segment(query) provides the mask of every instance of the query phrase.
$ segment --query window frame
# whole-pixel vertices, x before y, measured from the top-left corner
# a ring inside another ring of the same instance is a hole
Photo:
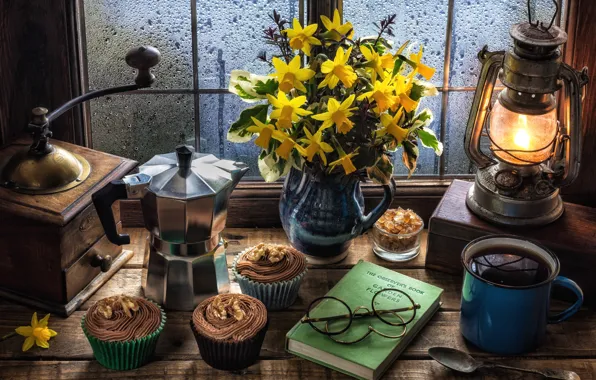
[[[7,2],[3,2],[0,8],[10,18],[21,21],[3,25],[8,35],[27,37],[31,26],[54,36],[48,40],[27,40],[28,49],[20,49],[12,41],[0,41],[0,45],[18,51],[22,56],[20,60],[0,60],[0,68],[2,72],[16,73],[25,71],[30,83],[46,83],[36,88],[28,88],[15,84],[8,84],[0,92],[0,105],[11,112],[0,117],[2,143],[7,143],[19,135],[26,123],[31,107],[41,104],[54,108],[74,96],[80,95],[86,87],[86,55],[83,36],[85,35],[84,24],[71,21],[81,19],[82,0],[49,0],[46,7],[47,13],[41,13],[32,5],[24,4],[18,9],[9,7]],[[244,226],[259,226],[262,219],[264,226],[279,223],[277,204],[282,186],[281,182],[269,184],[262,181],[243,181],[233,195],[230,221],[239,226],[233,219],[237,216]],[[596,52],[588,30],[593,30],[589,20],[596,18],[596,7],[588,0],[568,0],[567,25],[569,40],[564,50],[564,60],[575,67],[592,62]],[[585,138],[581,178],[566,191],[566,199],[596,206],[596,176],[594,170],[596,159],[591,153],[596,147],[596,112],[592,109],[596,103],[596,86],[590,86],[587,95],[590,104],[585,104],[584,123]],[[396,203],[417,209],[428,218],[454,176],[445,176],[436,178],[415,177],[407,181],[398,180]],[[54,137],[88,146],[92,145],[92,137],[89,133],[89,109],[87,104],[80,108],[85,116],[82,122],[77,122],[75,117],[67,115],[53,125]],[[380,188],[371,184],[363,184],[363,192],[368,202],[373,203],[380,197]],[[51,69],[51,73],[41,70],[29,70],[42,64]],[[69,85],[69,92],[65,95],[64,85],[51,85],[59,80]],[[595,69],[590,72],[592,81],[596,80]],[[62,37],[55,38],[56,30]],[[12,115],[22,115],[20,120]],[[29,67],[24,67],[23,62],[27,62]],[[212,94],[214,90],[203,90]]]

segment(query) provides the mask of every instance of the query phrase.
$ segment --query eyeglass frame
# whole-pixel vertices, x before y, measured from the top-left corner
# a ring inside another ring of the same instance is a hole
[[[324,296],[316,298],[309,304],[306,314],[300,321],[302,323],[307,323],[317,332],[327,336],[337,343],[348,344],[358,343],[374,332],[384,337],[394,339],[400,338],[404,336],[407,330],[407,325],[413,321],[416,316],[416,310],[421,308],[420,304],[417,304],[410,295],[400,289],[392,288],[383,288],[374,295],[371,301],[372,313],[366,306],[358,306],[353,311],[345,301],[333,296]],[[370,325],[366,334],[358,340],[347,342],[335,339],[334,336],[344,333],[350,328],[353,322],[354,318],[364,318],[365,317],[374,316],[384,323],[396,327],[402,326],[405,328],[400,335],[396,336],[388,335],[378,331]],[[380,294],[387,291],[396,291],[406,296],[413,306],[409,307],[385,310],[377,310],[374,304],[376,297]],[[350,313],[328,317],[314,318],[309,317],[314,304],[325,299],[331,299],[339,302],[345,306]],[[330,321],[349,318],[349,323],[341,330],[337,332],[329,332],[327,326]],[[382,318],[380,314],[386,314],[389,313],[393,314],[401,320],[401,324],[388,321]],[[412,316],[406,321],[396,312],[403,311],[408,311],[413,310]],[[312,322],[326,322],[324,331],[315,326]],[[358,311],[364,309],[368,311],[364,314],[358,314]]]

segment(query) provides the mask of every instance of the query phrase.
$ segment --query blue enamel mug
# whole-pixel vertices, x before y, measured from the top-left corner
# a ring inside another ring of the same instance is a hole
[[[548,250],[530,241],[510,235],[491,235],[474,240],[464,248],[461,258],[465,270],[462,290],[460,328],[463,336],[473,344],[485,351],[500,354],[519,354],[534,350],[539,346],[545,337],[547,324],[559,323],[567,319],[579,310],[583,302],[583,292],[577,284],[568,278],[559,276],[560,266],[558,258]],[[569,289],[577,296],[577,300],[571,307],[557,314],[549,313],[551,290],[552,286],[560,286]]]

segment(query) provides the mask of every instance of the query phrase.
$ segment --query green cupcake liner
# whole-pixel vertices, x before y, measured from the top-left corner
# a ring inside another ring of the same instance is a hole
[[[271,283],[259,283],[239,274],[236,269],[237,261],[245,251],[237,255],[233,262],[232,271],[240,286],[242,293],[258,299],[265,304],[266,308],[272,311],[285,309],[292,305],[296,300],[301,283],[304,277],[307,272],[307,268],[296,277],[290,280]]]
[[[161,322],[158,328],[152,333],[144,337],[130,341],[124,342],[115,342],[103,341],[91,335],[87,330],[85,326],[85,316],[82,318],[81,327],[91,346],[96,360],[104,367],[115,370],[130,370],[140,367],[148,362],[154,353],[158,339],[162,331],[166,321],[166,314],[160,306],[161,314]]]

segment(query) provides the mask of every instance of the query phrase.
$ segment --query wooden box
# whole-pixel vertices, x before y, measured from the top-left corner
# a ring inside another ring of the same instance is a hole
[[[91,195],[110,181],[121,178],[136,166],[136,162],[90,149],[53,140],[52,143],[85,157],[91,165],[91,175],[78,186],[63,192],[46,195],[26,195],[0,187],[0,296],[63,315],[69,315],[104,283],[131,257],[132,253],[110,243],[107,239],[91,200]],[[14,151],[23,147],[23,143],[15,143],[0,149],[0,159],[8,159]],[[109,255],[114,259],[110,268],[105,267],[103,273],[97,263],[96,255],[104,256]]]
[[[596,305],[596,250],[596,209],[565,202],[565,212],[559,220],[546,226],[530,228],[502,227],[491,224],[475,216],[467,207],[465,201],[467,192],[474,183],[455,180],[448,189],[431,217],[429,222],[428,245],[425,267],[462,276],[461,253],[466,244],[472,240],[482,236],[493,234],[511,234],[526,237],[538,242],[551,250],[559,257],[561,264],[561,275],[571,278],[578,283],[585,293],[585,303],[592,306]]]

